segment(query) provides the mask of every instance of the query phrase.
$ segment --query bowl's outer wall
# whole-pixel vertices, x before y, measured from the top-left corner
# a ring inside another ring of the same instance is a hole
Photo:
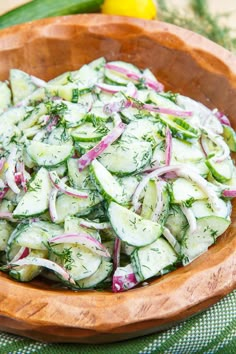
[[[194,33],[163,23],[100,15],[78,15],[44,20],[13,27],[0,31],[0,79],[8,79],[10,68],[19,68],[46,80],[50,79],[66,71],[75,70],[84,64],[103,55],[108,60],[122,60],[134,63],[141,68],[149,67],[168,89],[185,94],[198,100],[212,108],[218,107],[230,117],[235,128],[236,124],[236,58],[226,50]],[[37,280],[29,284],[16,283],[3,274],[0,277],[0,329],[40,340],[67,342],[107,342],[129,338],[163,329],[196,313],[205,309],[236,287],[236,266],[235,207],[233,213],[233,222],[228,230],[209,251],[191,264],[154,281],[148,286],[131,290],[125,293],[117,294],[106,292],[86,291],[79,294],[69,291],[52,289],[46,284]]]

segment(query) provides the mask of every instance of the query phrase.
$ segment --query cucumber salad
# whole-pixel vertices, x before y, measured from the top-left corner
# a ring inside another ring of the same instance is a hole
[[[236,135],[227,117],[216,109],[212,110],[192,99],[166,90],[149,69],[141,70],[132,64],[120,61],[106,62],[105,58],[100,58],[74,71],[65,73],[47,82],[17,69],[11,69],[9,82],[0,82],[0,269],[18,281],[28,282],[40,275],[56,286],[62,286],[76,290],[82,289],[111,288],[113,292],[124,291],[190,263],[206,251],[230,225],[231,200],[236,194],[236,169],[229,151],[236,152]]]

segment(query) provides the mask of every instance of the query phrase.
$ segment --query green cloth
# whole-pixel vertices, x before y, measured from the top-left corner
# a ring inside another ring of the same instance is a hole
[[[99,345],[71,344],[46,344],[4,333],[0,333],[0,354],[29,354],[33,353],[40,354],[52,354],[56,353],[61,354],[71,354],[75,353],[92,354],[98,353],[99,354],[147,354],[151,353],[176,354],[190,354],[194,353],[201,354],[236,354],[236,290],[224,298],[219,302],[204,312],[195,316],[188,320],[164,332],[151,335],[119,343]]]

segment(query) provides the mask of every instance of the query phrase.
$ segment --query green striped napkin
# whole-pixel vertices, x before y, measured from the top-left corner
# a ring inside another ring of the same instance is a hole
[[[4,333],[0,333],[0,354],[29,354],[33,353],[40,354],[52,354],[56,353],[61,354],[71,354],[75,353],[92,354],[147,354],[151,353],[176,354],[191,354],[195,353],[200,354],[236,354],[236,290],[203,313],[199,314],[184,322],[164,332],[114,344],[95,345],[75,344],[46,344]]]

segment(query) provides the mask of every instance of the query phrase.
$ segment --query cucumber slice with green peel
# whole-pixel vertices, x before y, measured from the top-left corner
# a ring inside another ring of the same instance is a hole
[[[225,141],[228,145],[230,149],[232,152],[236,152],[236,134],[233,128],[229,126],[223,125],[223,137]]]
[[[117,85],[125,85],[131,81],[132,81],[132,80],[128,78],[127,79],[125,75],[113,70],[106,68],[105,69],[105,80],[109,82],[110,83],[114,83]],[[115,65],[140,75],[141,72],[140,71],[137,67],[132,64],[121,61],[115,61],[108,63],[114,65]],[[136,81],[136,80],[134,81],[135,83]]]
[[[66,127],[67,128],[76,127],[82,123],[86,116],[87,112],[87,107],[80,104],[77,104],[69,102],[63,102],[64,107],[62,108],[63,110],[62,114],[63,116],[63,122],[65,123]],[[58,104],[61,105],[60,101]]]
[[[102,258],[102,261],[99,267],[95,273],[89,277],[78,281],[75,283],[82,289],[88,289],[93,288],[101,283],[112,273],[113,267],[113,263],[104,258]]]
[[[108,202],[113,201],[114,201],[120,204],[127,204],[127,200],[125,195],[124,190],[122,187],[112,175],[101,163],[96,160],[92,161],[92,162],[90,166],[90,171],[92,179],[92,180],[101,194]]]
[[[86,233],[93,237],[100,242],[101,242],[101,238],[99,232],[96,230],[88,228],[85,228],[81,226],[80,225],[83,220],[83,219],[73,216],[67,216],[64,221],[64,229],[66,234],[69,233]]]
[[[57,225],[44,221],[35,221],[37,222],[32,222],[27,225],[29,226],[25,228],[25,229],[18,233],[17,237],[15,237],[13,241],[15,244],[15,246],[23,247],[27,247],[27,248],[45,251],[48,249],[47,242],[52,238],[59,235],[64,233],[64,229],[61,226]]]
[[[141,141],[141,142],[135,139],[131,139],[128,141],[118,141],[120,142],[109,146],[104,153],[100,155],[99,160],[108,171],[117,175],[122,176],[129,175],[140,171],[150,162],[152,155],[152,151],[150,142]]]
[[[133,121],[136,121],[140,119],[145,119],[145,117],[150,117],[150,113],[145,112],[137,108],[133,107],[128,107],[130,108],[126,108],[122,109],[120,113],[121,113],[122,119],[126,122],[124,123],[129,123]]]
[[[7,244],[9,238],[13,230],[13,227],[5,220],[0,220],[0,251],[5,251]]]
[[[11,69],[10,72],[10,83],[13,97],[13,101],[14,105],[16,104],[34,92],[37,88],[37,86],[33,83],[32,78],[30,75],[20,70],[16,69]]]
[[[160,236],[162,232],[162,228],[160,224],[145,219],[133,212],[124,207],[123,207],[116,203],[111,202],[108,208],[108,216],[111,223],[112,227],[119,238],[123,241],[132,246],[141,247],[149,244],[153,242]]]
[[[90,177],[89,168],[85,168],[83,171],[79,172],[78,167],[78,159],[70,158],[67,161],[68,173],[69,179],[74,188],[81,189],[87,189],[92,190],[96,189],[96,188],[92,182]]]
[[[221,206],[220,210],[218,211],[213,210],[210,203],[206,200],[198,200],[193,203],[190,209],[191,209],[196,218],[200,218],[213,215],[218,216],[225,218],[227,218],[229,214],[229,210],[227,205],[223,200],[219,198],[218,202]]]
[[[215,161],[215,157],[206,160],[206,164],[214,178],[219,182],[223,183],[229,181],[232,177],[233,172],[233,168],[234,166],[232,161],[231,158],[229,158],[221,162],[217,162]]]
[[[158,190],[158,185],[155,181],[151,180],[150,180],[145,191],[142,207],[141,216],[146,219],[153,220],[154,220],[155,216],[155,212],[159,198],[161,198],[162,202],[162,206],[161,213],[155,217],[158,219],[154,221],[156,221],[161,224],[164,224],[168,216],[169,208],[169,204],[170,200],[169,195],[167,183],[163,188],[162,194],[163,195],[159,196],[160,190]]]
[[[37,141],[31,141],[31,143],[27,146],[26,151],[27,153],[30,157],[38,166],[51,167],[56,167],[62,164],[73,154],[73,149],[74,151],[73,145],[69,144],[59,145],[52,145],[44,143]]]
[[[42,271],[42,267],[34,265],[25,265],[23,266],[17,266],[10,270],[9,274],[10,276],[18,281],[23,282],[28,282],[32,280],[38,276]],[[47,257],[47,251],[31,250],[30,254],[28,254],[32,257],[36,257],[45,258]]]
[[[127,202],[131,201],[133,195],[137,187],[141,180],[141,177],[138,175],[133,175],[135,176],[130,176],[120,177],[114,176],[120,185],[122,186],[124,195]]]
[[[45,104],[46,103],[41,103],[34,108],[33,107],[26,111],[26,113],[23,119],[19,122],[18,126],[20,130],[24,131],[25,129],[30,128],[38,123],[39,118],[47,113],[47,108]]]
[[[57,96],[67,101],[74,103],[78,103],[79,96],[85,94],[91,91],[90,88],[84,88],[80,89],[77,84],[71,83],[66,84],[68,85],[63,85],[57,84],[53,83],[55,84],[47,84],[46,89],[47,94],[48,94],[52,96]]]
[[[71,132],[71,136],[72,136],[74,140],[85,142],[94,142],[98,141],[102,139],[105,134],[106,136],[113,127],[113,123],[101,124],[97,126],[91,123],[87,122],[72,130]]]
[[[223,234],[230,225],[230,221],[224,218],[215,216],[208,216],[197,219],[197,228],[195,232],[190,232],[190,229],[188,228],[182,240],[181,245],[181,252],[183,256],[183,264],[185,265],[189,263],[198,257],[203,253],[207,251],[208,247],[215,243],[217,237]]]
[[[88,193],[88,198],[79,198],[68,196],[70,195],[63,194],[58,197],[56,201],[56,207],[58,218],[57,223],[62,223],[68,215],[79,215],[83,216],[88,214],[92,211],[93,207],[100,203],[102,201],[102,197],[96,192],[94,191],[90,191],[92,192]]]
[[[63,127],[57,127],[53,129],[49,135],[47,141],[48,144],[53,145],[63,145],[65,144],[72,145],[73,143],[72,139],[68,131]]]
[[[128,124],[123,134],[122,135],[122,140],[130,139],[135,138],[141,140],[152,141],[156,144],[162,139],[158,134],[160,129],[160,125],[157,122],[147,118],[145,118],[135,121],[134,121]]]
[[[158,107],[162,107],[169,108],[175,110],[182,111],[183,109],[181,108],[175,103],[167,97],[165,97],[165,94],[161,93],[156,93],[158,92],[151,91],[148,97],[148,100],[153,103],[157,105]]]
[[[182,211],[178,205],[172,205],[169,210],[169,212],[165,225],[170,231],[173,236],[179,241],[181,241],[182,237],[185,232],[185,231],[188,226],[188,222],[185,216]]]
[[[159,118],[161,122],[165,125],[169,127],[173,136],[181,140],[183,140],[191,142],[197,139],[198,139],[199,135],[197,131],[187,123],[183,124],[182,120],[176,118],[175,120],[170,119],[167,115],[159,114]]]
[[[7,110],[0,115],[0,128],[3,129],[6,124],[11,125],[17,124],[18,123],[26,116],[27,112],[32,111],[33,109],[32,107],[28,108],[24,107],[12,107]]]
[[[56,263],[65,268],[65,269],[75,281],[78,281],[91,276],[97,271],[102,261],[102,257],[92,252],[88,249],[84,247],[73,244],[69,244],[63,243],[65,244],[59,244],[51,245],[49,255],[49,259]]]
[[[162,270],[167,267],[175,264],[177,260],[177,254],[166,240],[161,237],[154,242],[144,247],[139,248],[134,251],[131,255],[131,262],[135,273],[136,279],[140,282],[150,278],[154,276],[159,275]]]
[[[1,99],[0,104],[0,116],[11,104],[11,91],[6,82],[0,82],[0,95]]]
[[[20,201],[13,213],[14,218],[19,218],[35,216],[39,215],[43,213],[48,209],[49,201],[49,196],[51,189],[51,184],[47,169],[41,168],[37,173],[33,180],[30,182],[28,191],[25,194]]]
[[[183,178],[177,178],[172,184],[172,188],[170,192],[171,200],[172,203],[180,204],[184,203],[189,206],[196,200],[202,199],[206,199],[207,197],[201,189],[195,184],[190,181]]]

